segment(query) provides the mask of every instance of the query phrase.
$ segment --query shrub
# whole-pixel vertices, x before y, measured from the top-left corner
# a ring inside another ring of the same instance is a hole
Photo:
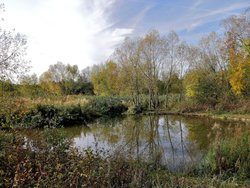
[[[94,97],[93,99],[92,97],[88,105],[88,108],[95,112],[96,114],[105,115],[114,115],[121,114],[126,111],[127,111],[128,107],[126,107],[123,103],[122,98],[118,97]]]
[[[93,97],[89,99],[89,102],[83,105],[78,104],[66,105],[51,105],[43,104],[45,105],[40,104],[36,105],[33,109],[23,115],[16,124],[16,126],[29,128],[33,128],[37,127],[41,128],[45,127],[52,128],[65,126],[74,125],[80,123],[86,123],[93,120],[98,117],[105,115],[110,116],[114,116],[119,115],[126,111],[127,107],[123,103],[122,98],[106,97]]]
[[[86,111],[84,111],[80,105],[68,106],[58,106],[58,107],[51,105],[38,105],[38,106],[26,114],[22,119],[20,125],[23,127],[29,127],[27,128],[36,127],[46,127],[51,128],[64,126],[71,125],[77,123],[85,123],[89,120],[91,115]]]

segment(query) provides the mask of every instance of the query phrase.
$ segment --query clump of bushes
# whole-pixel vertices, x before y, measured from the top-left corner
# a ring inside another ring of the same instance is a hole
[[[92,98],[91,98],[87,106],[88,109],[97,114],[102,115],[118,115],[123,113],[128,110],[128,107],[123,103],[123,99],[124,101],[127,100],[120,97],[94,97]]]
[[[20,127],[31,128],[45,128],[43,127],[52,128],[72,125],[79,124],[83,124],[102,116],[115,116],[120,115],[128,109],[121,98],[109,97],[93,97],[88,99],[88,102],[83,105],[79,104],[65,105],[60,105],[38,104],[36,105],[28,111],[24,113],[20,114],[16,113],[16,112],[8,116],[0,116],[0,128],[10,127],[11,128],[15,127],[20,128]]]
[[[56,127],[65,126],[79,122],[86,123],[90,118],[90,114],[86,114],[88,113],[86,111],[85,113],[80,105],[71,106],[67,106],[39,105],[38,106],[26,114],[22,117],[20,125],[23,127],[46,127],[51,128]]]

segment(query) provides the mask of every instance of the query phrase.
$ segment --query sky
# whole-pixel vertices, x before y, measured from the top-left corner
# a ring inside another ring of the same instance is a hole
[[[163,35],[173,30],[179,34],[180,38],[190,43],[197,43],[200,38],[212,31],[221,32],[221,21],[230,16],[242,13],[246,8],[250,7],[250,0],[0,0],[0,2],[5,4],[5,12],[0,13],[0,17],[4,17],[4,22],[1,23],[1,27],[8,29],[13,29],[25,35],[28,42],[27,59],[31,60],[31,72],[40,75],[48,69],[49,65],[57,63],[59,61],[67,64],[78,65],[79,69],[83,69],[94,64],[105,62],[126,37],[142,36],[152,29],[156,29]]]

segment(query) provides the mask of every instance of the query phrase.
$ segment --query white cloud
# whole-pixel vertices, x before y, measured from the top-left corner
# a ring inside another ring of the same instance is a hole
[[[189,7],[181,7],[183,8],[187,8],[187,11],[179,14],[179,16],[175,19],[164,23],[161,27],[162,30],[162,28],[166,28],[169,30],[173,30],[180,31],[185,30],[188,32],[192,31],[198,27],[203,26],[208,23],[214,22],[217,21],[222,21],[222,19],[234,14],[236,14],[235,11],[246,8],[246,7],[250,6],[250,2],[232,3],[219,8],[213,7],[215,8],[206,9],[202,8],[203,4],[209,2],[205,0],[197,0]]]
[[[233,14],[232,13],[231,11],[232,11],[248,7],[250,4],[250,3],[236,3],[225,7],[216,9],[214,10],[207,11],[206,13],[199,15],[201,16],[199,16],[195,18],[201,19],[213,16],[224,15],[228,16]]]
[[[133,32],[132,28],[112,28],[113,24],[110,16],[114,7],[115,0],[93,0],[89,1],[75,0],[37,0],[35,4],[33,0],[29,0],[26,2],[18,0],[9,0],[6,3],[6,27],[15,27],[17,31],[19,31],[27,35],[28,39],[28,56],[32,61],[33,71],[40,74],[46,70],[50,64],[53,64],[59,61],[66,63],[77,64],[81,69],[96,63],[104,61],[110,56],[117,44],[118,44],[123,40],[125,36]]]

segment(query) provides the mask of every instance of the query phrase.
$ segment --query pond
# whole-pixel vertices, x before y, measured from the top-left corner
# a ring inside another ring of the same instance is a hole
[[[198,164],[205,156],[211,144],[218,142],[223,139],[236,137],[241,135],[244,132],[250,130],[250,126],[246,123],[238,122],[222,121],[205,118],[190,118],[178,116],[128,116],[121,118],[116,118],[106,119],[102,118],[85,126],[76,126],[68,128],[65,128],[66,135],[72,139],[74,147],[77,147],[80,151],[89,148],[96,150],[101,150],[106,152],[110,155],[117,154],[127,157],[131,157],[137,160],[146,160],[144,161],[160,164],[166,166],[170,171],[177,172],[182,172],[186,171],[191,167]]]
[[[209,118],[198,118],[178,116],[172,116],[142,115],[140,116],[128,116],[112,118],[100,118],[89,124],[80,126],[79,125],[55,130],[60,133],[63,132],[63,136],[68,138],[71,142],[73,147],[77,148],[80,152],[90,148],[95,152],[98,152],[106,157],[109,156],[121,156],[130,159],[144,161],[155,164],[163,165],[169,170],[173,172],[185,172],[194,166],[198,165],[206,155],[210,146],[219,142],[224,139],[231,138],[235,138],[250,130],[250,124],[242,122],[216,120]],[[26,143],[39,142],[44,132],[43,130],[36,129],[23,131],[23,133],[28,142]]]

